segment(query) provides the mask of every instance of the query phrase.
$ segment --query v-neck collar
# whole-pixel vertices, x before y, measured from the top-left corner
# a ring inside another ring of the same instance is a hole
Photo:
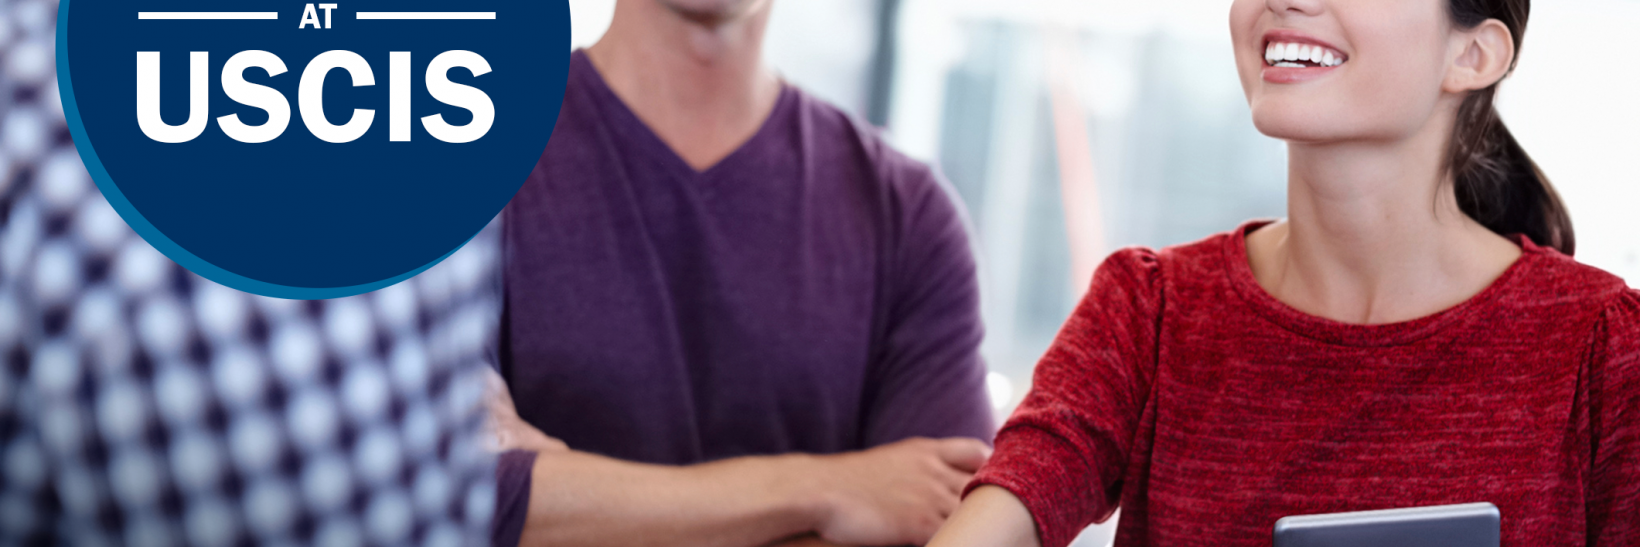
[[[658,162],[666,171],[685,180],[712,179],[717,174],[743,162],[748,152],[780,127],[797,99],[794,88],[782,81],[780,91],[774,106],[756,132],[733,151],[704,170],[697,170],[691,166],[628,106],[610,87],[584,50],[580,49],[572,52],[571,67],[572,77],[581,78],[595,98],[595,104],[610,106],[605,115],[615,133],[631,144],[638,147],[643,155]]]

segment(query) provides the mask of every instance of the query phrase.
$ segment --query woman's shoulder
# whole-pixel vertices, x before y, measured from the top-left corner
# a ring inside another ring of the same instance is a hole
[[[1597,267],[1578,261],[1551,248],[1537,246],[1528,241],[1523,241],[1527,274],[1521,280],[1531,285],[1532,293],[1540,298],[1564,302],[1573,301],[1604,310],[1622,306],[1625,301],[1633,302],[1637,293],[1621,277]]]
[[[1605,308],[1602,319],[1608,347],[1615,353],[1621,353],[1637,367],[1640,367],[1640,290],[1628,288],[1617,294]],[[1610,355],[1610,357],[1619,357],[1619,355]]]
[[[1143,273],[1159,277],[1164,270],[1174,273],[1168,277],[1178,277],[1179,273],[1206,271],[1222,272],[1230,265],[1225,262],[1238,255],[1237,250],[1245,247],[1243,242],[1247,233],[1269,222],[1256,220],[1247,222],[1233,229],[1213,234],[1195,241],[1158,248],[1139,246],[1126,247],[1116,251],[1106,258],[1102,268],[1113,268],[1132,273]]]
[[[1161,247],[1131,246],[1122,248],[1107,256],[1096,271],[1094,279],[1095,288],[1108,288],[1112,283],[1147,292],[1160,292],[1166,290],[1164,286],[1208,284],[1220,279],[1231,265],[1226,261],[1235,260],[1246,234],[1269,221],[1250,221],[1233,229],[1213,234],[1192,242]]]
[[[1534,258],[1525,281],[1531,284],[1533,299],[1578,307],[1598,314],[1598,331],[1594,342],[1609,361],[1626,362],[1640,374],[1640,291],[1630,287],[1623,278],[1594,266],[1583,263],[1551,249],[1532,246],[1528,242],[1526,249],[1529,257]]]

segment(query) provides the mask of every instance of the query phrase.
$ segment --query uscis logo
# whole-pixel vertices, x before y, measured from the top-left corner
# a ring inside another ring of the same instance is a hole
[[[258,1],[75,0],[61,2],[58,36],[59,85],[77,149],[110,202],[139,234],[173,260],[205,277],[240,290],[277,297],[311,299],[347,296],[388,286],[430,267],[468,241],[504,207],[527,177],[547,143],[562,102],[569,55],[568,0],[443,2],[394,0],[318,3]]]

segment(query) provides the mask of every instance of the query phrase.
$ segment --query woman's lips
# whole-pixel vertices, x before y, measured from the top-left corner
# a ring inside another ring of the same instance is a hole
[[[1339,68],[1335,66],[1331,67],[1291,67],[1267,66],[1263,69],[1262,76],[1264,81],[1272,83],[1283,84],[1299,83],[1322,77]]]

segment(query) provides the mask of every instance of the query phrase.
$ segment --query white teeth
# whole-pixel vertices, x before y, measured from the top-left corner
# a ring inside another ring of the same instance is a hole
[[[1332,67],[1341,65],[1344,61],[1342,54],[1321,46],[1292,43],[1270,43],[1267,47],[1265,54],[1265,59],[1271,66],[1306,66],[1301,64],[1306,62],[1325,67]]]

